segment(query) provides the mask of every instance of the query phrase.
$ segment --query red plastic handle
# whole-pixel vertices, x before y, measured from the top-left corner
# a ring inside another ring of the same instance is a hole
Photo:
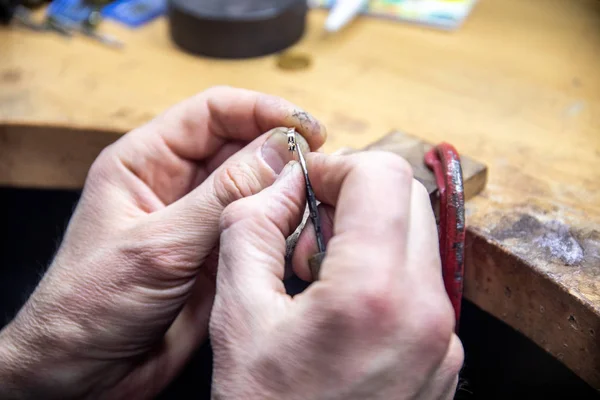
[[[443,277],[446,291],[450,299],[455,312],[456,322],[456,332],[458,329],[463,288],[465,227],[465,215],[463,179],[459,154],[451,144],[441,143],[425,154],[425,163],[435,174],[440,199],[439,226],[439,243]]]

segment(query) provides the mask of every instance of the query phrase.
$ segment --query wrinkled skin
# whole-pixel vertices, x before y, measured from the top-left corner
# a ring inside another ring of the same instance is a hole
[[[210,89],[174,107],[147,124],[131,132],[103,151],[89,172],[82,196],[54,261],[26,305],[0,335],[0,398],[153,398],[174,378],[210,332],[215,354],[213,393],[214,399],[366,399],[451,399],[463,357],[461,343],[453,333],[453,313],[442,284],[435,226],[427,195],[403,160],[388,154],[362,154],[340,157],[309,153],[310,174],[322,211],[329,251],[322,268],[322,279],[294,298],[286,295],[281,281],[284,271],[285,237],[295,229],[304,208],[304,188],[299,166],[292,159],[282,127],[296,127],[304,152],[318,148],[325,142],[326,130],[311,116],[282,99],[244,90],[222,87]],[[295,272],[303,279],[310,280],[306,259],[316,251],[310,224],[301,235],[292,261]]]
[[[322,200],[321,211],[329,243],[319,280],[293,298],[286,294],[283,286],[285,239],[298,223],[304,210],[303,179],[298,163],[287,166],[273,186],[253,196],[239,200],[226,208],[221,218],[221,242],[216,296],[210,326],[214,356],[213,399],[452,399],[456,388],[458,374],[463,362],[463,347],[454,332],[453,311],[443,286],[435,222],[426,189],[412,178],[412,172],[406,161],[388,153],[369,152],[350,156],[330,156],[314,153],[308,156],[309,173],[317,197]],[[294,256],[294,271],[304,279],[311,280],[306,259],[317,251],[313,228],[309,224],[301,234]]]
[[[0,334],[0,398],[63,398],[85,396],[111,398],[150,398],[169,383],[208,334],[208,321],[213,300],[220,215],[226,206],[237,199],[254,194],[271,184],[292,156],[288,151],[285,133],[276,127],[295,127],[306,140],[300,143],[308,152],[308,147],[319,148],[325,141],[325,130],[317,121],[297,107],[279,98],[239,89],[220,87],[206,91],[177,105],[147,124],[129,133],[103,151],[94,163],[87,177],[83,193],[59,250],[46,275],[17,317]]]

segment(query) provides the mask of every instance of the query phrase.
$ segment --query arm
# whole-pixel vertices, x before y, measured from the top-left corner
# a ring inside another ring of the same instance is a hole
[[[405,161],[388,153],[373,152],[339,157],[311,153],[307,161],[315,194],[322,202],[324,231],[328,239],[327,254],[321,267],[320,278],[299,295],[290,298],[283,287],[285,240],[300,220],[305,203],[303,177],[298,163],[289,165],[272,187],[230,205],[221,217],[221,243],[216,297],[210,324],[211,340],[214,352],[213,399],[280,399],[451,399],[454,393],[463,358],[462,346],[454,331],[453,311],[442,281],[436,226],[426,190],[412,178],[411,169]],[[313,229],[309,224],[302,233],[294,257],[294,268],[299,276],[311,280],[307,259],[318,250]]]
[[[253,194],[272,184],[290,157],[285,131],[278,127],[294,126],[303,136],[302,146],[317,148],[325,141],[325,130],[314,118],[283,99],[246,90],[218,87],[206,91],[175,106],[145,125],[125,135],[102,152],[89,171],[81,198],[73,215],[62,243],[51,266],[18,316],[0,334],[0,398],[39,398],[103,397],[112,399],[153,397],[173,379],[208,334],[208,321],[214,296],[215,255],[219,239],[219,220],[223,209],[238,198]]]

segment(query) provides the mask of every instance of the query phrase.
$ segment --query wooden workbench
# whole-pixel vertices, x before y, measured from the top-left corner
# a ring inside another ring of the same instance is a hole
[[[119,135],[145,122],[173,103],[215,84],[240,86],[280,95],[308,109],[323,121],[331,132],[325,150],[331,151],[343,146],[361,148],[396,128],[432,141],[450,141],[462,152],[487,164],[490,173],[487,189],[467,206],[466,297],[531,338],[596,388],[600,388],[600,6],[598,0],[481,0],[462,29],[450,34],[386,21],[363,18],[341,34],[323,40],[319,33],[325,14],[312,11],[309,32],[296,49],[312,57],[311,68],[294,72],[277,69],[274,56],[248,61],[209,61],[179,52],[169,41],[165,20],[134,32],[109,24],[104,28],[126,42],[125,51],[110,50],[84,38],[64,39],[55,35],[0,29],[0,184],[45,187],[80,187],[90,163],[99,150]]]

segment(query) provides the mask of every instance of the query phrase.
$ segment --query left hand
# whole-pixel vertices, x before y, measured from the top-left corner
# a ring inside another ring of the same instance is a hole
[[[207,335],[208,321],[214,295],[214,278],[221,211],[236,199],[254,194],[271,185],[292,155],[288,152],[285,134],[276,127],[295,127],[306,140],[299,144],[316,150],[325,142],[325,129],[308,114],[282,99],[245,90],[221,87],[211,89],[179,104],[144,126],[129,133],[103,151],[90,170],[82,196],[54,261],[34,293],[15,319],[0,334],[0,397],[50,397],[61,398],[85,396],[114,398],[153,397],[170,382]]]

